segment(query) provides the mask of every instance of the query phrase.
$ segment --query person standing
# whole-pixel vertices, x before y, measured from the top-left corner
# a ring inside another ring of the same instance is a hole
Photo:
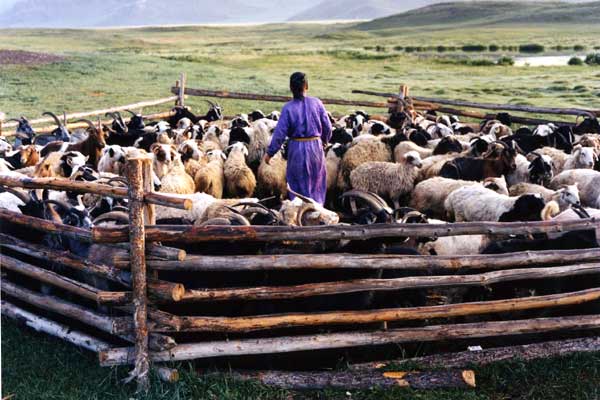
[[[306,75],[301,72],[294,72],[290,78],[290,88],[294,99],[284,105],[281,114],[265,156],[264,161],[268,164],[273,156],[280,150],[286,138],[289,138],[286,177],[288,184],[293,191],[310,198],[323,205],[325,201],[327,183],[324,147],[330,140],[332,132],[331,123],[323,104],[318,98],[307,96],[308,82]],[[294,199],[294,195],[290,193],[290,199]]]

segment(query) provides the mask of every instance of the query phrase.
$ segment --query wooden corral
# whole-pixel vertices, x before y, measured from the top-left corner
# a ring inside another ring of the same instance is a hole
[[[105,195],[129,199],[129,226],[83,229],[0,210],[0,223],[62,236],[105,247],[103,259],[84,259],[63,251],[57,251],[6,231],[1,234],[3,315],[97,353],[102,366],[135,365],[130,378],[137,379],[139,390],[148,390],[150,363],[185,360],[370,347],[420,342],[450,343],[457,341],[523,336],[526,342],[557,335],[586,336],[600,331],[600,249],[527,252],[489,256],[418,256],[363,254],[318,253],[313,243],[405,237],[435,237],[473,234],[518,235],[600,229],[600,221],[594,218],[560,222],[470,223],[439,225],[403,224],[360,226],[273,227],[155,226],[153,205],[190,209],[191,202],[152,191],[149,161],[131,158],[128,162],[128,189],[58,178],[22,179],[0,176],[0,186],[62,190]],[[271,372],[260,374],[237,374],[295,388],[318,387],[329,381],[344,387],[351,378],[341,373],[290,376]],[[184,102],[184,94],[287,102],[287,97],[187,89],[183,75],[170,98],[160,100]],[[424,387],[437,376],[415,373],[381,374],[364,372],[364,380],[374,384]],[[470,371],[449,371],[446,378],[467,387],[474,384]],[[388,108],[390,103],[359,102],[324,99],[326,103]],[[258,254],[247,249],[265,249],[265,244],[278,246],[279,254]],[[505,288],[512,285],[532,288],[532,295],[524,296]],[[452,301],[452,291],[473,289],[475,294]],[[589,115],[590,110],[569,110],[568,115]],[[106,109],[88,113],[77,113],[77,117],[103,114]],[[124,106],[128,108],[160,103],[155,101]],[[169,381],[175,379],[172,370],[162,370]],[[425,99],[416,107],[428,107],[433,99]],[[518,110],[542,114],[541,109]],[[286,252],[286,246],[294,247],[295,252]],[[542,289],[550,282],[551,290]]]

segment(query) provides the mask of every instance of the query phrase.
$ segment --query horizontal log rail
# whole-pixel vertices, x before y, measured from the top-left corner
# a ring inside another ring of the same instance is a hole
[[[121,187],[116,187],[109,185],[83,181],[76,181],[65,178],[21,178],[13,176],[0,174],[0,185],[11,187],[16,187],[28,189],[43,189],[89,193],[111,197],[117,199],[128,199],[128,194],[127,188]],[[144,194],[144,201],[153,204],[189,210],[192,206],[192,200],[185,198],[181,198],[170,196],[166,194],[152,192]]]
[[[66,115],[67,120],[74,119],[79,119],[89,117],[104,115],[109,112],[123,111],[129,109],[134,110],[163,104],[173,102],[177,100],[177,96],[171,96],[169,97],[145,101],[119,106],[96,110],[72,113]],[[54,120],[50,117],[41,117],[43,118],[33,119],[28,122],[32,125],[36,125],[46,123],[54,123]],[[8,122],[2,125],[5,128],[12,128],[17,126],[17,122]]]
[[[32,305],[61,315],[79,321],[113,335],[128,334],[133,326],[131,317],[109,317],[105,315],[99,314],[84,307],[68,302],[57,297],[40,293],[27,289],[5,279],[0,283],[1,291],[5,294],[11,296]]]
[[[247,339],[180,344],[167,352],[150,353],[151,360],[157,362],[178,361],[217,357],[281,353],[311,350],[316,350],[378,345],[394,343],[422,342],[507,336],[561,331],[562,330],[590,330],[600,328],[600,315],[585,315],[564,317],[531,319],[508,321],[497,321],[462,324],[438,325],[415,328],[405,328],[383,331],[335,333],[271,338]],[[101,366],[113,366],[125,364],[132,364],[134,360],[132,348],[115,348],[100,352],[99,357]]]
[[[181,300],[190,302],[197,301],[259,300],[302,298],[306,297],[360,292],[365,291],[387,291],[439,287],[463,287],[486,286],[502,282],[545,279],[592,274],[600,274],[600,262],[587,264],[542,268],[513,269],[489,272],[481,274],[465,275],[424,276],[389,279],[361,279],[342,281],[310,283],[301,285],[281,286],[270,286],[243,288],[198,289],[186,291]]]
[[[23,262],[15,258],[6,255],[2,255],[0,268],[10,270],[51,285],[58,287],[62,289],[98,303],[112,303],[121,304],[131,301],[131,292],[123,292],[103,291],[91,286],[63,276],[54,272]]]
[[[0,209],[0,227],[4,223],[11,223],[38,231],[56,234],[75,239],[88,243],[92,241],[92,234],[90,230],[76,227],[43,219],[29,216],[4,209]]]
[[[497,222],[478,222],[443,224],[400,224],[348,225],[336,225],[305,227],[265,226],[192,226],[168,225],[145,226],[146,241],[189,243],[227,241],[262,241],[269,242],[292,241],[355,240],[362,240],[379,238],[412,237],[436,237],[478,234],[505,235],[548,233],[557,233],[578,230],[595,229],[600,226],[600,219],[592,218],[566,221],[516,222],[501,223]],[[127,241],[129,234],[129,227],[117,227],[113,228],[92,228],[92,237],[95,242],[111,243]]]
[[[185,91],[185,95],[219,98],[231,99],[250,100],[276,102],[287,102],[293,99],[289,96],[271,95],[263,94],[247,93],[233,92],[221,90],[214,90],[187,88],[186,86]],[[331,98],[319,98],[324,104],[343,105],[376,108],[387,108],[387,102],[378,102],[351,100]],[[171,93],[179,93],[180,89],[179,87],[171,87]]]
[[[600,110],[594,110],[574,108],[559,108],[541,107],[506,104],[501,104],[481,103],[465,101],[417,96],[411,96],[414,102],[433,103],[456,106],[493,110],[516,111],[531,113],[565,115],[574,115],[594,117],[600,113]],[[352,93],[359,94],[364,94],[382,97],[393,98],[399,98],[398,93],[381,92],[365,90],[352,90]]]
[[[263,315],[244,317],[210,317],[194,316],[180,317],[180,331],[187,332],[249,332],[274,329],[307,326],[342,325],[368,324],[382,322],[414,320],[425,320],[437,318],[452,318],[457,317],[519,311],[575,305],[600,300],[600,287],[576,292],[530,297],[433,306],[357,311],[341,311],[314,313],[302,313],[271,315]]]
[[[527,251],[515,253],[480,255],[434,256],[359,254],[338,253],[328,254],[262,255],[227,256],[211,256],[190,254],[180,261],[156,260],[147,260],[148,268],[158,270],[183,271],[246,271],[269,270],[326,269],[387,269],[410,270],[447,271],[455,272],[468,270],[489,269],[499,269],[543,265],[563,264],[580,262],[600,261],[600,249]]]
[[[4,300],[0,300],[2,316],[13,319],[39,332],[43,332],[50,335],[61,339],[65,341],[94,352],[108,349],[111,347],[108,343],[82,332],[74,330],[70,327],[36,315],[20,308]]]

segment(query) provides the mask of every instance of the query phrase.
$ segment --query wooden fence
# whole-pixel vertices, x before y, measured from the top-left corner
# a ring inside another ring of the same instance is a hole
[[[310,253],[314,247],[304,247],[304,253],[294,254],[291,249],[317,242],[385,240],[403,237],[435,237],[480,234],[501,236],[589,230],[600,232],[599,219],[566,221],[503,223],[463,223],[440,225],[400,224],[361,226],[276,227],[155,226],[155,205],[191,209],[191,201],[153,192],[150,159],[128,159],[128,189],[58,178],[20,179],[0,175],[0,185],[33,189],[65,190],[129,199],[129,226],[97,227],[87,230],[0,210],[2,263],[2,314],[99,354],[101,366],[134,364],[131,378],[137,379],[139,390],[148,390],[150,362],[340,349],[417,342],[433,342],[563,332],[577,334],[600,329],[598,306],[600,299],[600,248],[582,250],[538,251],[498,255],[442,256],[416,256],[372,254]],[[559,278],[575,284],[521,298],[514,294],[482,295],[478,300],[435,303],[448,289],[483,288],[522,284],[537,286]],[[87,259],[65,251],[58,251],[7,230],[11,227],[60,235],[101,247],[102,258]],[[425,300],[402,305],[397,301],[409,293],[420,292]],[[355,298],[380,296],[384,300],[356,308]],[[286,250],[283,254],[256,254],[274,244]],[[177,94],[180,105],[183,101],[183,93],[192,93],[184,87],[182,76]],[[49,295],[39,284],[55,287]]]

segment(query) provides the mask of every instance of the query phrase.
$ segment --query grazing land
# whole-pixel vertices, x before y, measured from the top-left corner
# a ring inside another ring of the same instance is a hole
[[[466,100],[546,106],[570,106],[600,108],[600,68],[590,66],[524,67],[488,65],[478,66],[454,62],[465,58],[491,58],[516,55],[514,51],[483,52],[466,55],[461,51],[408,53],[395,48],[410,46],[438,46],[459,47],[472,44],[511,46],[536,43],[547,48],[578,45],[590,52],[600,44],[600,24],[531,24],[522,23],[485,26],[438,26],[374,29],[350,25],[288,24],[236,27],[159,27],[121,30],[0,30],[0,46],[7,51],[0,53],[0,109],[10,117],[25,115],[34,119],[44,111],[84,111],[165,96],[180,72],[187,72],[189,86],[287,95],[287,78],[292,71],[303,70],[309,74],[313,95],[364,99],[350,93],[352,89],[375,89],[396,92],[400,83],[409,84],[414,94]],[[133,387],[117,383],[127,372],[127,368],[101,369],[93,356],[56,340],[18,327],[13,322],[2,320],[2,397],[14,395],[13,399],[130,399]],[[588,354],[531,362],[497,363],[477,370],[478,388],[471,391],[437,391],[420,393],[401,389],[383,392],[375,391],[353,393],[351,398],[504,399],[600,398],[600,354]],[[273,390],[254,384],[234,382],[222,375],[199,379],[189,364],[181,364],[182,380],[176,385],[163,384],[155,380],[149,399],[241,398],[349,398],[344,391],[301,394]],[[223,100],[226,115],[260,108],[267,112],[281,104]],[[22,50],[41,54],[8,62],[1,62],[3,55]],[[196,110],[207,106],[199,98],[189,98],[189,104]],[[58,57],[50,62],[29,61],[49,57]],[[347,107],[339,106],[331,110],[346,113]]]

